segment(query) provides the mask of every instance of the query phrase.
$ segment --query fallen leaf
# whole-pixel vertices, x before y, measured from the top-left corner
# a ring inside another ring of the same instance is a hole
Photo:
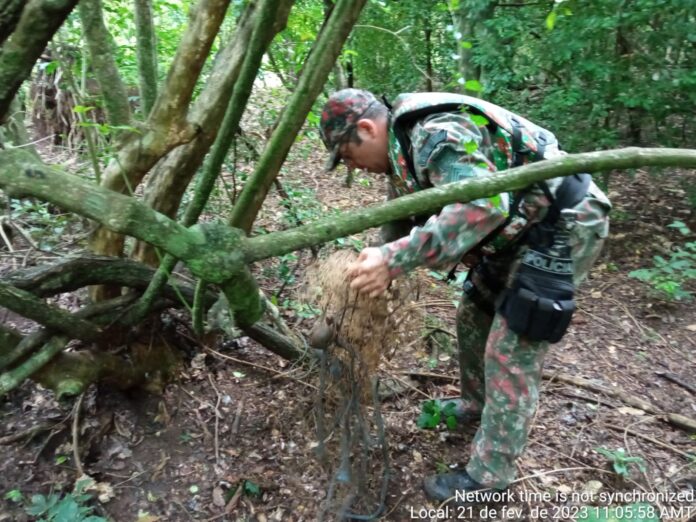
[[[694,332],[696,332],[696,324],[691,324],[686,327],[687,330]]]
[[[147,512],[139,511],[137,517],[136,522],[157,522],[160,520],[160,516],[152,515]]]
[[[595,480],[589,480],[585,485],[583,489],[583,494],[591,498],[592,498],[603,488],[603,484],[599,481]]]
[[[218,507],[224,507],[226,503],[224,497],[224,492],[222,488],[218,486],[213,489],[212,497],[213,499],[213,504]]]
[[[417,463],[421,463],[423,462],[423,458],[421,453],[416,450],[413,450],[412,454],[415,462]]]

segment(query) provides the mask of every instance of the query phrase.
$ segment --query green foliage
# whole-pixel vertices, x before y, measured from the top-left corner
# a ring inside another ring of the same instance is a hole
[[[684,248],[676,247],[668,259],[658,255],[653,257],[654,267],[641,269],[630,272],[629,276],[649,284],[657,295],[671,301],[688,301],[693,299],[693,293],[683,287],[686,283],[696,279],[696,241],[684,243]],[[676,228],[683,235],[690,235],[691,231],[683,222],[675,221],[667,227]]]
[[[243,486],[243,490],[245,494],[252,496],[260,496],[261,492],[260,486],[253,482],[249,480],[245,480]]]
[[[47,495],[40,494],[32,495],[30,504],[25,507],[26,513],[37,518],[37,522],[107,522],[103,517],[92,515],[93,508],[85,505],[92,497],[84,492],[85,487],[91,481],[85,480],[76,482],[75,489],[72,493],[68,493],[61,495],[54,493],[50,493]]]
[[[645,460],[641,457],[629,457],[623,448],[619,448],[614,451],[604,448],[595,448],[596,451],[607,458],[612,464],[613,470],[621,477],[625,479],[629,477],[632,465],[635,465],[642,472],[646,472]]]
[[[37,244],[40,249],[46,251],[52,251],[61,240],[61,236],[71,224],[71,217],[67,214],[58,214],[51,211],[51,207],[49,203],[28,199],[17,200],[12,199],[10,204],[11,214],[11,219],[21,226]]]
[[[24,500],[23,493],[22,495],[21,491],[15,489],[7,492],[4,497],[5,499],[15,503],[18,503]]]
[[[456,408],[456,403],[450,402],[443,405],[443,402],[439,400],[429,400],[422,403],[422,410],[417,420],[417,427],[424,429],[435,429],[441,422],[445,424],[449,430],[454,430],[457,426],[457,421],[454,415]]]

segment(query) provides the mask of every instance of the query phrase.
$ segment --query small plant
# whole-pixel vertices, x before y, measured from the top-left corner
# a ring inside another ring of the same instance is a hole
[[[633,457],[628,455],[622,447],[614,451],[609,450],[605,448],[595,448],[596,451],[607,458],[612,463],[613,469],[616,473],[624,479],[628,478],[630,474],[630,469],[631,465],[637,466],[641,472],[646,472],[645,460],[641,457]]]
[[[672,253],[669,259],[659,256],[654,256],[654,267],[632,271],[629,276],[647,283],[661,296],[672,301],[687,301],[693,298],[693,293],[683,287],[689,281],[696,279],[696,241],[684,243],[684,248],[677,247]],[[675,221],[668,227],[678,229],[682,235],[688,235],[692,232],[683,222]]]
[[[62,495],[51,493],[47,495],[38,494],[31,496],[31,504],[25,507],[26,514],[37,517],[38,522],[107,522],[105,518],[93,515],[91,515],[93,508],[85,505],[92,497],[84,492],[91,480],[79,480],[76,484],[73,492]]]
[[[453,430],[457,428],[457,421],[455,417],[456,403],[450,402],[444,405],[440,400],[428,400],[423,403],[421,413],[417,420],[417,427],[424,429],[435,429],[441,422],[445,423],[448,429]]]

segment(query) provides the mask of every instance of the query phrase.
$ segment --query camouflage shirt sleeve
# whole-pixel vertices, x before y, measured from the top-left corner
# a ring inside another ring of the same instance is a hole
[[[506,193],[491,198],[479,199],[465,204],[457,203],[444,207],[438,215],[433,216],[421,227],[414,227],[409,236],[384,245],[381,249],[388,262],[391,277],[395,277],[418,266],[434,267],[458,261],[506,219],[509,204]],[[476,126],[468,114],[445,113],[433,115],[416,124],[410,134],[412,146],[414,163],[419,178],[429,180],[434,187],[470,178],[488,175],[496,169],[490,158],[492,145],[487,129]]]

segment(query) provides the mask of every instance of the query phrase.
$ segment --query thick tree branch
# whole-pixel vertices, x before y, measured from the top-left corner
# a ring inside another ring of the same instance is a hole
[[[154,126],[164,128],[176,122],[183,121],[186,117],[195,86],[214,40],[219,30],[230,0],[200,0],[191,10],[189,23],[170,68],[161,92],[156,101],[151,114],[150,121]]]
[[[78,257],[60,259],[52,264],[29,268],[9,273],[3,278],[5,282],[40,297],[46,297],[66,292],[70,292],[90,285],[103,284],[110,284],[138,289],[146,288],[156,272],[153,268],[128,259],[83,254]],[[177,301],[181,296],[189,302],[193,301],[194,291],[190,284],[174,277],[163,288],[161,292],[166,299]],[[206,297],[214,302],[216,295],[211,294]]]
[[[138,61],[140,99],[141,109],[145,119],[149,114],[157,97],[157,60],[156,35],[154,27],[152,7],[152,0],[134,0],[134,6],[136,26],[136,49]]]
[[[129,125],[131,118],[127,89],[121,78],[113,53],[113,40],[104,22],[101,0],[80,0],[79,7],[79,12],[82,25],[96,79],[99,84],[107,115],[108,122],[113,125]]]
[[[0,122],[4,121],[8,108],[21,84],[29,75],[35,63],[54,34],[77,3],[77,0],[30,0],[25,6],[13,34],[4,44],[0,50]]]
[[[78,339],[91,340],[97,339],[100,333],[97,327],[87,321],[75,318],[68,312],[57,307],[46,304],[43,300],[26,291],[18,289],[4,282],[0,282],[0,305],[56,331],[64,333]]]
[[[26,2],[23,0],[5,0],[0,6],[0,45],[12,34],[20,18],[22,10]]]
[[[451,202],[465,202],[509,191],[519,190],[541,180],[583,172],[589,173],[649,166],[696,168],[696,150],[661,148],[628,148],[563,156],[496,173],[486,177],[468,180],[430,189],[384,203],[354,210],[344,216],[327,218],[301,227],[247,239],[240,237],[239,232],[219,224],[189,229],[150,209],[132,198],[111,192],[58,169],[40,164],[30,153],[20,150],[0,151],[0,187],[13,197],[34,196],[99,222],[118,231],[151,243],[187,263],[194,272],[204,273],[210,282],[222,282],[225,274],[238,273],[240,258],[247,263],[279,255],[322,243],[408,216],[434,212]]]
[[[358,18],[366,0],[339,0],[335,5],[324,29],[318,39],[308,60],[303,67],[303,71],[296,88],[256,167],[254,174],[245,186],[240,198],[233,208],[230,224],[248,233],[281,166],[314,101],[324,85],[345,41]]]
[[[535,182],[556,177],[585,172],[591,173],[604,171],[652,166],[696,168],[696,150],[649,148],[627,148],[622,149],[576,154],[543,161],[480,178],[455,183],[395,199],[388,202],[352,211],[342,216],[320,220],[314,223],[286,231],[273,233],[248,239],[245,244],[245,260],[249,262],[272,257],[322,243],[405,217],[437,211],[445,205],[459,201],[464,202],[509,191],[519,190]]]
[[[58,199],[61,207],[94,220],[116,232],[133,235],[154,244],[180,258],[190,257],[197,245],[202,245],[205,241],[203,235],[190,230],[167,218],[156,213],[133,198],[96,186],[92,183],[81,178],[67,174],[56,168],[39,163],[34,156],[20,149],[0,151],[0,185],[12,197],[34,196],[47,201]]]
[[[194,87],[225,14],[229,0],[201,0],[191,9],[190,20],[166,79],[148,119],[145,130],[141,133],[134,133],[109,164],[104,174],[102,186],[120,192],[132,192],[151,168],[165,155],[175,147],[192,140],[198,131],[186,118]],[[96,254],[121,255],[123,239],[101,226],[91,239],[91,248]]]
[[[272,7],[278,0],[263,0],[260,5],[255,20],[253,35],[249,44],[239,79],[236,83],[222,124],[221,131],[216,140],[211,154],[200,177],[192,200],[187,207],[183,220],[183,226],[190,226],[196,223],[208,200],[238,128],[243,113],[250,95],[263,55],[273,36],[269,31],[274,25],[278,13]],[[166,281],[177,260],[172,256],[167,254],[151,284],[137,305],[138,311],[143,317],[147,314],[149,305],[158,294],[160,289]],[[283,16],[287,17],[288,9]],[[293,2],[285,2],[289,5]]]
[[[193,141],[172,151],[156,168],[149,178],[145,199],[149,206],[171,217],[176,214],[183,194],[202,163],[206,153],[217,136],[225,111],[219,110],[223,106],[228,106],[226,120],[221,129],[230,128],[235,133],[245,108],[260,62],[259,52],[267,48],[276,33],[284,28],[293,0],[262,1],[249,3],[237,26],[234,38],[217,59],[211,78],[195,103],[189,118],[200,126],[201,131]],[[152,249],[141,243],[137,243],[134,256],[139,260],[154,265],[158,261]],[[213,152],[212,163],[222,163],[229,147],[230,140],[226,138],[216,146],[217,152]],[[205,205],[210,189],[196,190]],[[220,167],[213,167],[212,177],[205,177],[213,182],[217,177]],[[187,221],[187,225],[193,224],[197,219],[197,215]],[[238,79],[242,65],[247,72],[242,72],[242,77]],[[252,34],[251,29],[255,23],[256,28]],[[210,161],[205,170],[210,171]]]

